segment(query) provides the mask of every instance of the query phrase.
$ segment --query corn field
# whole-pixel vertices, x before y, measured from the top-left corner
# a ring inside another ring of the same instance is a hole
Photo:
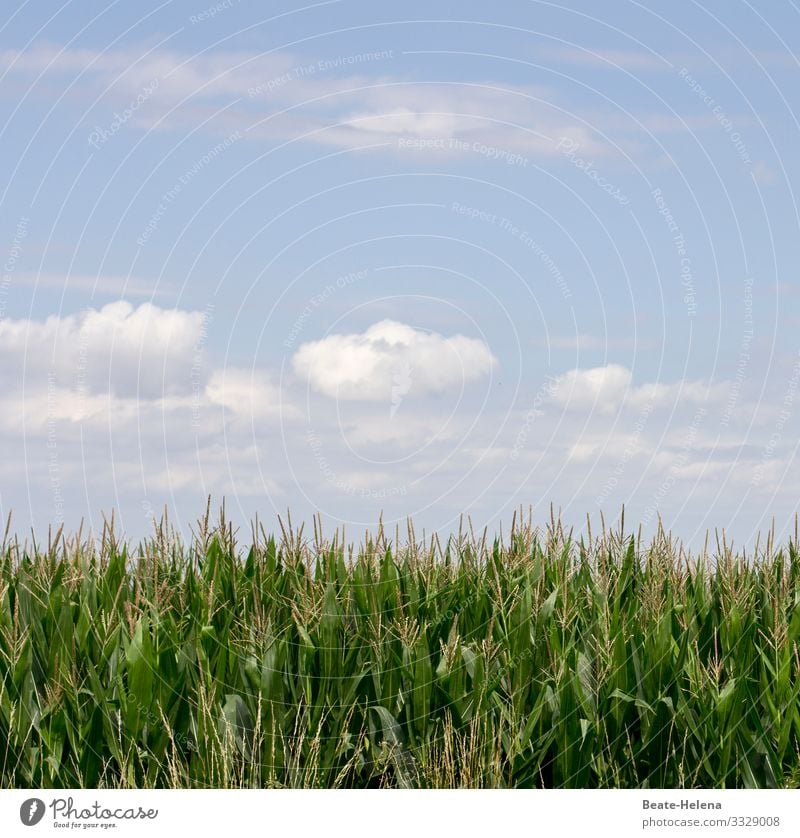
[[[256,524],[244,546],[223,515],[217,523],[202,518],[190,543],[183,541],[162,521],[152,538],[136,546],[118,541],[111,526],[95,540],[56,534],[45,547],[5,538],[0,559],[0,786],[5,787],[225,787],[406,787],[423,788],[588,787],[660,788],[795,787],[800,785],[800,659],[800,556],[796,538],[781,548],[768,540],[751,555],[734,552],[725,542],[691,556],[662,529],[650,544],[619,529],[577,539],[554,519],[541,530],[518,518],[504,538],[464,532],[445,540],[378,530],[353,546],[339,532],[326,541],[316,521],[313,536],[283,524],[277,540]]]

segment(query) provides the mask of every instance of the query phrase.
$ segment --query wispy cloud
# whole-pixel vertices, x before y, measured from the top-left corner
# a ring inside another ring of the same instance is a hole
[[[36,288],[58,289],[67,292],[78,292],[92,297],[155,298],[174,297],[178,290],[170,281],[157,281],[135,276],[128,277],[105,274],[99,275],[70,273],[65,274],[46,272],[37,273],[31,272],[19,272],[14,275],[15,284]]]
[[[578,334],[574,335],[555,335],[537,338],[532,341],[533,346],[558,350],[587,351],[603,351],[615,349],[640,349],[654,346],[655,342],[651,338],[630,336],[622,337],[601,336],[586,334]]]
[[[563,135],[573,137],[587,153],[598,155],[611,150],[553,89],[537,85],[512,84],[480,79],[454,83],[409,80],[406,66],[400,71],[393,51],[390,58],[361,63],[344,60],[354,56],[340,56],[315,62],[287,53],[207,52],[195,55],[145,47],[103,51],[66,49],[50,44],[38,44],[29,50],[0,52],[0,64],[11,79],[30,84],[42,73],[38,86],[51,98],[53,84],[66,86],[81,73],[80,95],[93,106],[93,119],[107,106],[109,120],[120,108],[130,113],[127,120],[145,130],[184,128],[206,122],[206,129],[220,134],[241,129],[251,139],[290,139],[343,148],[381,145],[385,150],[408,153],[399,143],[402,138],[447,139],[539,156],[557,155],[556,144]],[[436,153],[435,144],[424,150]]]

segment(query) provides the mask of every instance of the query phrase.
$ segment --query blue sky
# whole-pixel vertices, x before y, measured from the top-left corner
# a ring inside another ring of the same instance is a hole
[[[112,508],[126,533],[137,538],[164,506],[185,532],[211,495],[242,523],[257,512],[269,524],[282,509],[359,529],[414,517],[419,529],[450,531],[464,512],[479,526],[508,522],[519,504],[546,519],[552,502],[575,526],[620,514],[652,533],[658,518],[693,545],[710,529],[726,527],[740,543],[771,525],[785,535],[796,515],[800,356],[798,290],[798,58],[800,9],[792,2],[570,3],[405,3],[402,7],[346,0],[312,3],[22,3],[0,30],[0,356],[3,362],[0,510],[22,531],[84,520],[95,527]]]

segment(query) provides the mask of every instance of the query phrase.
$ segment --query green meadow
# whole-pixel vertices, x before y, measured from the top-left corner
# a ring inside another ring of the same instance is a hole
[[[555,519],[540,529],[518,518],[503,536],[465,530],[447,540],[379,529],[353,544],[342,535],[281,526],[275,538],[256,525],[243,541],[223,518],[212,524],[205,516],[190,542],[181,541],[163,522],[148,541],[135,545],[118,541],[111,527],[94,540],[54,533],[47,544],[26,545],[6,535],[0,559],[0,786],[5,787],[203,787],[440,788],[578,787],[667,788],[797,787],[800,783],[800,657],[800,555],[796,539],[782,546],[767,540],[750,555],[720,542],[693,556],[663,530],[650,542],[614,529],[577,539]]]

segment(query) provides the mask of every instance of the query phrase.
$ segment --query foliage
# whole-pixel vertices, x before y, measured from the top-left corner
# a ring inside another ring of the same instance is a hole
[[[543,531],[516,522],[507,540],[461,534],[446,541],[388,538],[382,527],[355,548],[338,535],[325,542],[317,525],[312,540],[288,528],[278,542],[257,527],[248,552],[242,553],[224,516],[213,528],[205,517],[190,545],[183,544],[163,522],[153,538],[133,549],[106,530],[98,542],[58,536],[45,548],[5,542],[0,557],[0,786],[11,787],[782,787],[800,781],[799,639],[800,635],[800,559],[796,543],[738,556],[724,543],[713,555],[690,556],[662,530],[650,545],[616,531],[576,541],[555,520]]]

